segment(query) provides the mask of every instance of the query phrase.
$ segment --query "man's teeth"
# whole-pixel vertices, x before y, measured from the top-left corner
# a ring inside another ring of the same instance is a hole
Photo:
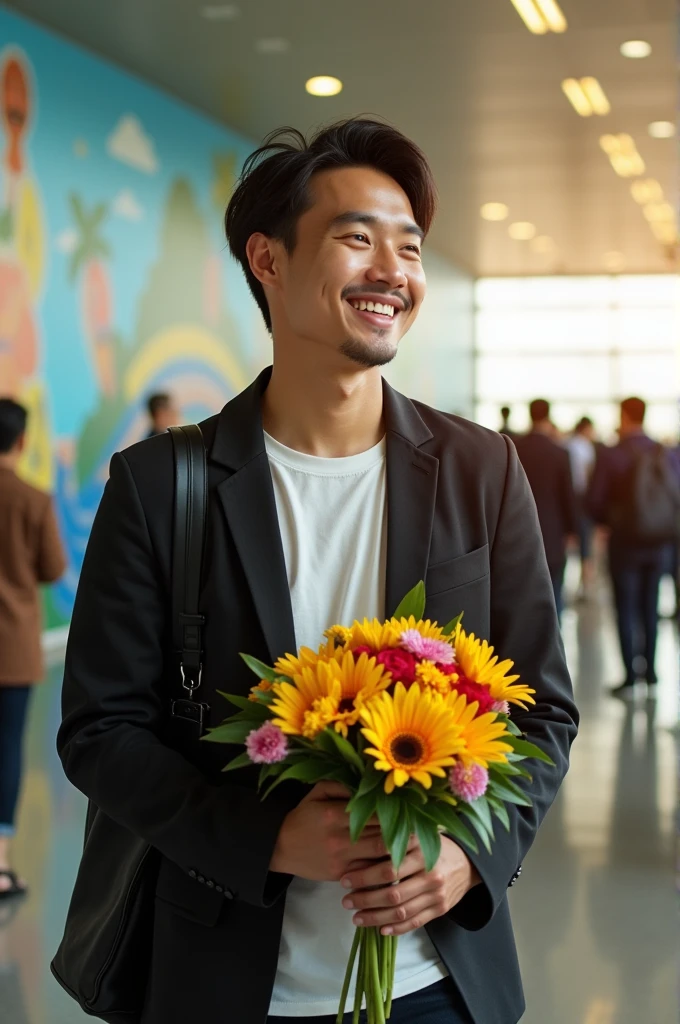
[[[353,300],[351,303],[354,308],[361,311],[366,311],[379,313],[391,317],[393,317],[395,313],[395,307],[391,305],[362,300]]]

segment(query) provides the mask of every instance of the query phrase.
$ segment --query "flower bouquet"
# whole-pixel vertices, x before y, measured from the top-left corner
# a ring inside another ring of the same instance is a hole
[[[510,673],[512,661],[499,662],[491,646],[463,630],[460,616],[444,626],[423,618],[426,596],[423,582],[409,593],[390,620],[331,626],[317,652],[307,648],[281,657],[272,668],[247,655],[241,655],[259,680],[248,698],[223,694],[239,711],[207,735],[207,741],[245,745],[245,751],[229,763],[224,771],[259,764],[259,786],[264,796],[286,779],[311,784],[330,779],[344,784],[351,795],[347,807],[351,839],[355,843],[368,823],[377,818],[395,869],[403,862],[411,835],[416,834],[429,872],[439,860],[442,832],[473,852],[478,852],[478,839],[490,853],[495,817],[508,831],[511,825],[505,804],[532,805],[513,777],[532,778],[520,762],[529,757],[553,763],[541,749],[523,739],[510,716],[511,704],[526,708],[534,692]],[[398,939],[375,928],[357,928],[347,967],[337,1021],[341,1024],[352,978],[358,960],[353,1018],[356,1023],[365,996],[369,1024],[383,1024],[390,1016]]]

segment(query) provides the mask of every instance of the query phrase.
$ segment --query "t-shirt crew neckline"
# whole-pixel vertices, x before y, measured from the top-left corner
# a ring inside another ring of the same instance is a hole
[[[318,476],[348,476],[363,472],[381,463],[386,458],[386,437],[382,438],[376,445],[356,455],[334,458],[319,457],[289,448],[264,431],[265,447],[269,458],[295,471]]]

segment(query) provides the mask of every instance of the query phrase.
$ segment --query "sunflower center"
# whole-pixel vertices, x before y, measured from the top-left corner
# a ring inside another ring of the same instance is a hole
[[[345,697],[341,699],[338,710],[340,714],[349,713],[354,711],[354,698]]]
[[[391,740],[390,747],[390,752],[394,762],[404,765],[414,765],[418,763],[423,759],[425,752],[424,744],[421,738],[411,733],[403,733],[397,735]]]

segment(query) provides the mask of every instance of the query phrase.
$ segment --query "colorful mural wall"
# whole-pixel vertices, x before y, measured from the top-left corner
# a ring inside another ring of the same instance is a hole
[[[187,421],[215,412],[250,380],[268,356],[269,344],[239,268],[226,257],[221,223],[225,204],[250,143],[150,87],[0,8],[0,393],[14,395],[30,409],[29,444],[21,470],[27,480],[55,494],[62,531],[69,553],[69,571],[48,597],[48,626],[68,621],[90,525],[104,486],[111,453],[145,436],[145,399],[153,390],[172,390]]]

